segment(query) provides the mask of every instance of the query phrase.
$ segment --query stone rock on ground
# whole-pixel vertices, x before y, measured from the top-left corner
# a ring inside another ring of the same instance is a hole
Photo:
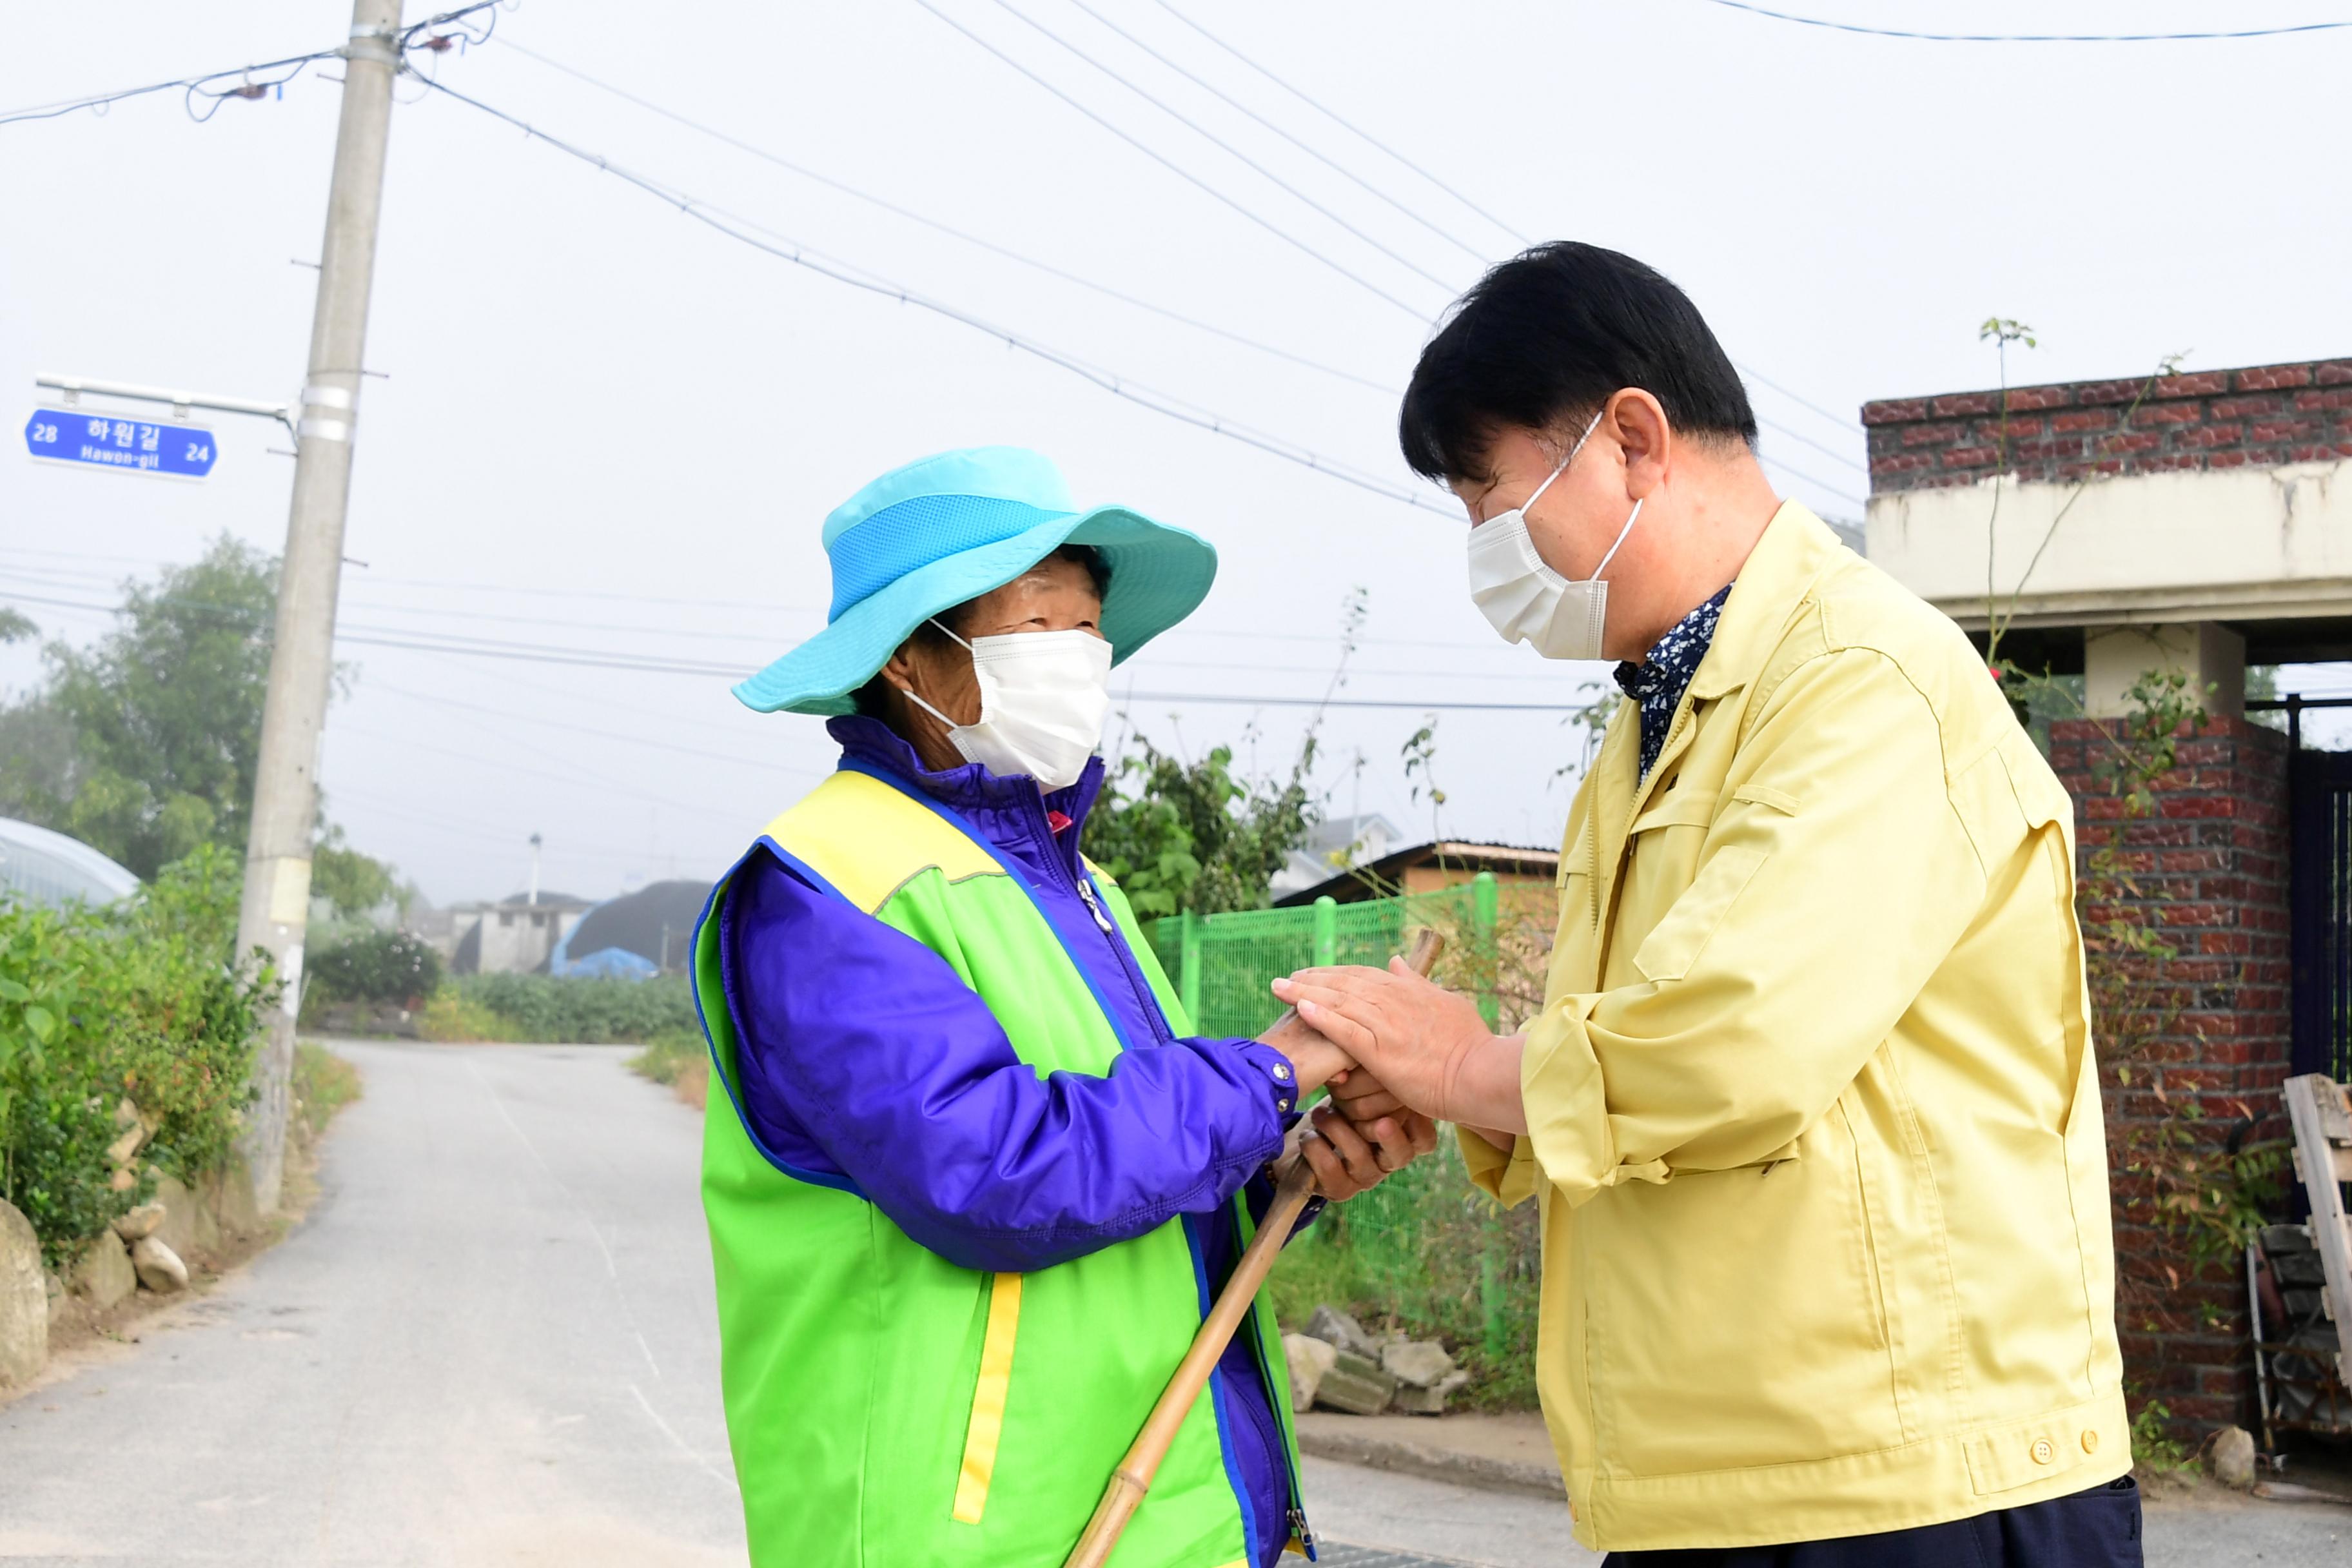
[[[110,1226],[115,1235],[126,1243],[135,1242],[155,1232],[165,1217],[165,1206],[157,1201],[139,1205],[115,1219]]]
[[[42,1370],[47,1360],[48,1304],[38,1240],[28,1221],[9,1203],[0,1199],[0,1384],[25,1382]]]
[[[1378,1415],[1388,1407],[1396,1392],[1396,1380],[1369,1358],[1343,1351],[1336,1353],[1333,1366],[1324,1373],[1317,1388],[1317,1404],[1358,1415]]]
[[[249,1172],[241,1163],[203,1178],[198,1196],[205,1210],[216,1218],[220,1231],[229,1237],[242,1238],[260,1234],[262,1225]]]
[[[1426,1388],[1409,1385],[1399,1386],[1392,1406],[1401,1413],[1423,1415],[1440,1415],[1444,1414],[1450,1397],[1469,1383],[1469,1372],[1457,1370],[1448,1374],[1434,1384]]]
[[[1379,1344],[1350,1314],[1325,1303],[1318,1306],[1305,1331],[1307,1335],[1323,1341],[1339,1351],[1377,1362],[1380,1355]]]
[[[1380,1356],[1381,1367],[1402,1384],[1423,1389],[1433,1388],[1455,1370],[1454,1361],[1440,1343],[1433,1341],[1391,1341],[1382,1347]]]
[[[122,1238],[109,1231],[91,1240],[73,1267],[72,1288],[94,1309],[102,1312],[136,1290],[139,1279]]]
[[[141,1284],[159,1294],[169,1294],[185,1288],[190,1280],[185,1266],[174,1251],[160,1238],[151,1236],[139,1241],[131,1247],[131,1260]]]
[[[2230,1426],[2222,1429],[2213,1446],[2212,1454],[2213,1474],[2221,1483],[2241,1490],[2250,1490],[2254,1484],[2256,1448],[2252,1436],[2241,1427]]]
[[[1339,1352],[1325,1341],[1302,1333],[1285,1334],[1283,1341],[1288,1370],[1293,1413],[1302,1413],[1312,1407],[1321,1380],[1336,1363]]]
[[[167,1209],[164,1219],[153,1235],[173,1252],[183,1257],[194,1253],[217,1251],[220,1242],[220,1229],[213,1212],[176,1178],[164,1177],[157,1184],[155,1198]]]

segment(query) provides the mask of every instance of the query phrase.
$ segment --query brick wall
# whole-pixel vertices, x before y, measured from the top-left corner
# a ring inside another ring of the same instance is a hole
[[[2352,358],[2312,362],[2147,378],[2016,387],[2007,392],[2007,465],[2002,462],[2002,394],[1990,390],[1873,402],[1864,405],[1873,494],[1973,483],[2006,468],[2024,479],[2065,482],[2096,473],[2120,474],[2331,460],[2352,456]]]
[[[2196,1136],[2210,1148],[2252,1113],[2266,1121],[2253,1136],[2280,1136],[2279,1093],[2290,1059],[2286,737],[2240,719],[2216,719],[2179,742],[2176,769],[2158,783],[2156,813],[2132,821],[2092,771],[2105,742],[2095,721],[2054,723],[2051,762],[2077,801],[2078,837],[2086,881],[2092,854],[2121,829],[2125,868],[2138,894],[2112,906],[2156,928],[2178,954],[2163,977],[2185,1005],[2141,1041],[2138,1060],[2123,1064],[2101,1039],[2102,1087],[2115,1169],[2119,1331],[2134,1386],[2164,1401],[2177,1421],[2200,1430],[2222,1422],[2249,1423],[2253,1396],[2242,1268],[2215,1267],[2200,1275],[2150,1222],[2151,1183],[2124,1169],[2132,1133],[2151,1134],[2167,1114],[2155,1091],[2158,1068],[2174,1103],[2193,1098],[2206,1112]],[[2086,910],[2086,926],[2105,918],[2105,909]]]

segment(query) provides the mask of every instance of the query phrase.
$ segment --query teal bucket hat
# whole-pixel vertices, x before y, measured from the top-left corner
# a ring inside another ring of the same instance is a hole
[[[753,710],[835,716],[854,711],[853,693],[873,677],[914,630],[934,616],[1013,581],[1064,544],[1092,546],[1108,572],[1099,626],[1118,663],[1190,614],[1205,598],[1216,573],[1216,551],[1203,539],[1121,507],[1076,508],[1059,469],[1038,452],[992,446],[947,452],[911,462],[872,481],[827,517],[821,537],[832,567],[834,591],[825,628],[731,689]]]

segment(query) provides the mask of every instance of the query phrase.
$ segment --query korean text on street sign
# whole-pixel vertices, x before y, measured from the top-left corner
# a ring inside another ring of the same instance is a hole
[[[150,423],[78,409],[37,408],[24,429],[27,449],[34,458],[177,477],[200,478],[209,475],[217,456],[211,429],[176,422]]]

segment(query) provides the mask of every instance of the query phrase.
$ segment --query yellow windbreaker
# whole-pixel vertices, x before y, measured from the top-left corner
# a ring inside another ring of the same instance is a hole
[[[1571,808],[1561,864],[1560,916],[1544,1011],[1528,1027],[1522,1080],[1531,1131],[1507,1153],[1465,1132],[1473,1177],[1507,1204],[1539,1198],[1545,1247],[1538,1370],[1542,1400],[1585,1545],[1617,1550],[1759,1544],[1895,1531],[2032,1503],[2116,1479],[2131,1465],[2116,1339],[2105,1153],[2074,897],[2072,805],[1960,631],[1791,503],[1781,508],[1742,570],[1651,774],[1638,780],[1638,711],[1623,704]]]

